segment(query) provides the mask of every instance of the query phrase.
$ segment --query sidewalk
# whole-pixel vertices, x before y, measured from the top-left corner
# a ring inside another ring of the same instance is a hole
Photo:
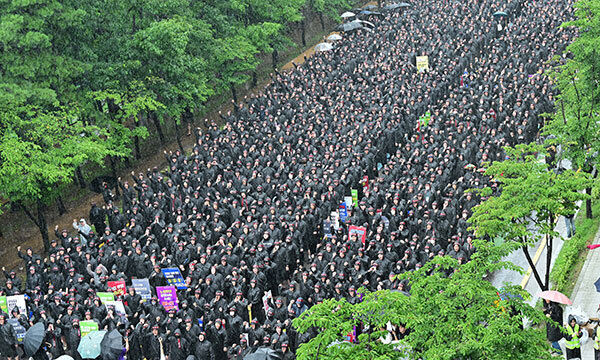
[[[593,250],[589,250],[583,267],[573,291],[570,297],[575,307],[580,307],[584,313],[591,317],[599,317],[600,315],[597,310],[600,303],[600,292],[597,292],[594,283],[600,276],[600,248]],[[594,357],[592,342],[588,340],[582,347],[582,359],[593,359]],[[600,230],[594,238],[593,244],[600,244]],[[565,317],[568,315],[565,311]]]

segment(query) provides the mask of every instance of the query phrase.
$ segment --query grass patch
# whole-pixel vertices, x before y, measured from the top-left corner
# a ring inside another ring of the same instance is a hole
[[[585,247],[592,243],[600,225],[600,202],[592,205],[594,217],[590,219],[585,218],[585,208],[581,209],[576,218],[576,235],[570,239],[566,240],[556,260],[550,275],[550,279],[552,283],[552,288],[565,294],[570,296],[576,283],[586,258],[588,249]]]

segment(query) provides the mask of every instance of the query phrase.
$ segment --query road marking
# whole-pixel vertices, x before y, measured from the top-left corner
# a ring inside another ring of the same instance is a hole
[[[537,262],[541,256],[544,249],[546,245],[546,238],[545,235],[537,250],[533,259],[533,264],[534,266],[538,263]],[[533,271],[531,266],[529,266],[528,270],[524,276],[521,282],[520,286],[524,289],[530,278]]]

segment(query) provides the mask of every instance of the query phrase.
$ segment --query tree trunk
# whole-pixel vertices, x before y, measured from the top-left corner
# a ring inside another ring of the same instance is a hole
[[[36,225],[37,225],[41,233],[44,247],[46,253],[48,252],[50,247],[49,238],[46,219],[45,218],[45,206],[41,200],[42,199],[37,199],[37,221]]]
[[[546,285],[544,285],[532,259],[529,253],[526,245],[524,245],[521,247],[526,258],[531,268],[535,278],[539,286],[542,291],[548,290]]]
[[[59,216],[61,216],[67,212],[67,210],[65,206],[61,196],[59,195],[57,199],[57,203],[59,214]]]
[[[319,18],[321,26],[323,31],[325,30],[325,25],[323,15],[322,13],[319,13]]]
[[[591,198],[590,199],[586,199],[586,218],[590,219],[593,217],[592,206],[592,202]],[[591,197],[592,191],[592,189],[590,188],[586,188],[585,190],[587,195],[588,195]]]
[[[136,135],[134,138],[134,155],[136,160],[140,160],[141,158],[141,156],[139,144],[139,137]],[[137,119],[135,119],[134,124],[135,128],[139,127],[140,118],[142,115],[143,114],[139,114]]]
[[[150,116],[151,116],[153,122],[157,130],[159,137],[161,145],[165,147],[166,143],[165,137],[163,133],[159,118],[158,117],[156,114],[157,113],[152,112]]]
[[[116,160],[113,156],[109,156],[110,163],[111,167],[111,173],[115,180],[119,178],[118,177],[116,167]],[[116,184],[115,189],[115,194],[116,196],[120,196],[119,188],[118,184]]]
[[[181,136],[178,122],[179,122],[174,116],[173,119],[175,126],[176,140],[180,150],[181,150],[182,153],[185,153],[184,148],[181,141]],[[179,117],[181,118],[183,115],[183,114]]]
[[[257,86],[258,82],[257,84],[257,74],[256,70],[253,70],[252,73],[252,86],[253,88]]]
[[[305,48],[306,46],[306,25],[304,17],[300,24],[301,26],[301,38],[302,44]]]
[[[553,236],[549,235],[548,235],[547,239],[546,250],[547,254],[546,255],[546,267],[545,280],[544,278],[546,289],[548,289],[550,284],[550,280],[549,278],[550,276],[551,266],[553,247]],[[551,215],[548,221],[550,226],[554,226],[555,224],[555,219],[553,215]]]
[[[272,68],[275,70],[277,68],[278,58],[278,52],[275,48],[272,53]]]
[[[232,97],[235,104],[237,104],[238,100],[237,96],[237,92],[235,88],[235,86],[233,83],[230,87],[232,93]]]
[[[81,188],[84,189],[86,188],[86,183],[82,173],[81,168],[79,165],[76,169],[76,173],[77,179]]]

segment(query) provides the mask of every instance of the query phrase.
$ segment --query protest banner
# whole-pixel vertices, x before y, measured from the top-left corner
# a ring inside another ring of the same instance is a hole
[[[351,189],[351,193],[352,201],[354,207],[358,207],[358,190],[356,189]]]
[[[351,209],[353,205],[353,200],[352,196],[345,196],[344,199],[345,204],[346,202],[346,207],[349,209]]]
[[[323,221],[323,227],[324,237],[329,238],[331,238],[332,237],[331,228],[332,225],[330,220],[327,219]]]
[[[428,70],[429,70],[429,67],[428,56],[417,56],[416,59],[416,66],[418,71],[421,72]]]
[[[349,227],[349,237],[350,237],[354,234],[356,234],[358,239],[360,239],[364,245],[366,239],[367,229],[364,227],[356,226],[352,225],[350,226]]]
[[[85,321],[80,321],[79,326],[80,324],[81,337],[83,337],[93,331],[98,331],[99,327],[97,322],[91,320],[87,320]]]
[[[338,230],[340,226],[339,221],[339,213],[338,211],[335,211],[331,212],[330,216],[333,227],[336,232]]]
[[[270,289],[269,291],[265,292],[264,296],[262,297],[263,305],[265,313],[268,313],[269,309],[271,309],[271,307],[269,305],[269,299],[272,299],[272,293]]]
[[[11,324],[15,332],[16,338],[16,339],[19,343],[23,342],[26,333],[26,329],[19,323],[18,319],[8,319],[7,323]]]
[[[7,296],[6,299],[6,304],[8,311],[9,315],[9,319],[13,317],[12,312],[13,308],[17,308],[19,312],[19,314],[23,314],[28,315],[27,313],[27,309],[25,300],[24,295],[14,295],[12,296]]]
[[[96,294],[99,298],[101,300],[102,304],[106,304],[106,302],[113,301],[114,301],[115,297],[114,298],[114,293],[110,292],[96,292]]]
[[[365,192],[369,190],[369,179],[368,175],[365,175],[361,181],[361,183],[363,186],[363,192]]]
[[[107,301],[105,304],[106,307],[112,307],[114,310],[115,314],[121,317],[127,317],[126,311],[124,305],[122,301]]]
[[[339,218],[342,223],[345,223],[348,215],[346,205],[346,203],[344,202],[339,205]]]
[[[161,286],[156,288],[157,296],[159,301],[167,311],[173,308],[179,310],[177,297],[176,290],[175,286]]]
[[[150,281],[146,278],[147,279],[132,279],[132,286],[135,290],[137,294],[141,296],[142,300],[150,300],[152,296],[151,289],[149,282]]]
[[[107,284],[108,289],[111,290],[116,297],[120,296],[124,296],[126,291],[126,285],[125,281],[108,281]]]
[[[5,313],[8,313],[7,302],[7,297],[5,296],[0,296],[0,310]]]
[[[186,286],[185,281],[179,269],[177,268],[165,268],[161,270],[163,274],[166,279],[168,284],[174,286],[178,289],[187,289],[187,284]]]

